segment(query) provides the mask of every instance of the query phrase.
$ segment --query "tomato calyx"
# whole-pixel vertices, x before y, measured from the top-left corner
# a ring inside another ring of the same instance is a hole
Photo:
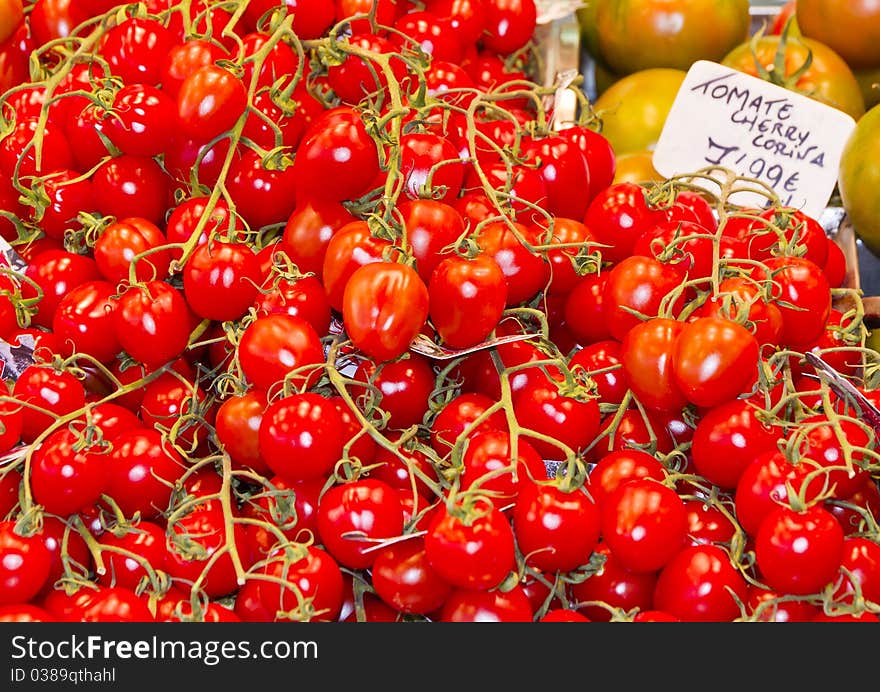
[[[787,46],[790,41],[801,43],[798,35],[791,32],[792,23],[790,19],[781,31],[777,50],[774,56],[774,62],[772,66],[763,65],[758,57],[757,47],[765,31],[765,27],[760,27],[750,40],[755,68],[759,77],[776,85],[795,91],[800,91],[797,86],[798,82],[809,70],[813,62],[813,53],[808,47],[804,62],[789,74],[786,63]]]

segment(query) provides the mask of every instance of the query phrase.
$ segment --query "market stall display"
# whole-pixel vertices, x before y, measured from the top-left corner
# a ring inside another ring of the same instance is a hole
[[[0,356],[6,388],[0,401],[0,621],[528,621],[875,621],[880,610],[878,434],[870,417],[880,399],[855,234],[867,240],[875,214],[860,181],[869,174],[871,112],[846,61],[836,64],[786,22],[776,37],[754,35],[748,2],[644,2],[537,3],[533,0],[244,0],[31,2],[20,19],[7,0],[9,38],[0,47]],[[782,197],[781,178],[697,169],[661,176],[652,157],[688,69],[705,60],[750,73],[853,119],[854,132],[841,168],[841,207],[830,194],[811,215]],[[651,35],[650,11],[682,11],[679,32]],[[606,73],[602,94],[590,99],[582,47]],[[641,53],[620,48],[638,34]]]

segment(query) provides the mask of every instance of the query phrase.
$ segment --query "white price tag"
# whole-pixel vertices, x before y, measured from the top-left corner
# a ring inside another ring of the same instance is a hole
[[[739,175],[760,180],[773,188],[783,203],[816,218],[827,205],[836,183],[842,150],[856,124],[849,115],[798,93],[710,61],[698,61],[690,69],[671,108],[653,155],[654,168],[664,176],[671,177],[714,166],[731,170]],[[765,207],[767,198],[754,191],[741,190],[730,197],[732,204]],[[693,180],[713,192],[719,191],[708,181]]]

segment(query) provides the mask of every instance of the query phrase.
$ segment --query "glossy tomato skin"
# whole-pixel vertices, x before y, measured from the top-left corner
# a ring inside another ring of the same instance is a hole
[[[307,200],[298,205],[290,215],[283,231],[282,246],[291,259],[303,273],[311,272],[320,277],[328,244],[334,233],[348,223],[354,221],[354,217],[338,202],[321,202],[317,200]]]
[[[555,383],[545,380],[543,383],[539,381],[525,387],[514,397],[514,412],[520,425],[544,436],[550,437],[576,452],[583,450],[593,441],[600,426],[600,413],[597,401],[593,398],[579,398],[563,395],[559,390]],[[543,458],[550,460],[561,460],[566,458],[565,449],[546,440],[530,436],[529,441]]]
[[[267,465],[276,473],[287,481],[294,482],[316,478],[328,473],[342,456],[343,440],[343,427],[341,417],[332,402],[315,393],[305,393],[292,395],[272,402],[264,413],[259,432],[259,445],[260,453]]]
[[[49,575],[51,566],[51,555],[40,536],[24,537],[15,532],[15,521],[2,521],[0,525],[0,552],[3,556],[0,566],[0,583],[3,587],[0,591],[0,606],[28,602],[41,590]]]
[[[108,570],[105,574],[98,576],[98,582],[104,586],[120,586],[134,591],[142,578],[148,575],[146,564],[153,570],[163,570],[166,550],[164,529],[157,524],[142,520],[128,533],[120,537],[110,533],[104,535],[101,540],[102,555]]]
[[[439,621],[444,622],[532,622],[533,612],[528,597],[519,585],[509,591],[503,592],[497,590],[485,591],[462,589],[455,589],[445,603],[439,614]]]
[[[138,156],[155,156],[163,153],[171,141],[176,119],[173,101],[161,90],[148,84],[128,84],[117,93],[114,105],[114,112],[117,116],[107,120],[104,127],[107,136],[121,152]]]
[[[184,297],[178,290],[165,282],[151,281],[144,285],[130,288],[121,297],[114,313],[114,330],[121,347],[132,357],[149,367],[158,367],[179,357],[187,346],[190,337],[192,317]]]
[[[647,477],[659,481],[663,481],[667,475],[665,467],[650,454],[636,449],[611,452],[601,457],[595,465],[591,468],[589,476],[589,492],[597,504],[601,507],[607,497],[625,483]]]
[[[343,296],[343,320],[346,330],[353,344],[367,355],[378,361],[390,361],[402,355],[425,324],[428,315],[429,303],[428,290],[416,271],[407,265],[387,262],[378,262],[364,265],[355,271],[346,284]]]
[[[71,290],[84,283],[101,278],[97,266],[93,259],[58,249],[41,252],[31,259],[25,271],[25,276],[41,288],[43,296],[37,305],[37,312],[33,319],[33,324],[43,327],[51,326],[54,313],[59,303]],[[28,298],[37,295],[29,283],[25,282],[22,287],[22,296]]]
[[[355,109],[342,106],[328,111],[315,121],[305,135],[298,149],[293,171],[300,202],[311,197],[333,201],[356,199],[368,191],[379,172],[378,150]],[[326,185],[327,180],[333,180],[333,185]]]
[[[257,387],[266,391],[273,389],[289,375],[301,368],[319,365],[324,362],[324,352],[318,335],[309,323],[300,317],[284,314],[274,314],[258,318],[247,327],[241,337],[238,352],[243,374]],[[296,386],[312,382],[318,377],[317,368],[311,368],[308,373],[298,374],[288,379]]]
[[[660,67],[688,70],[696,60],[719,61],[726,53],[745,40],[751,26],[748,0],[733,0],[725,3],[703,2],[680,3],[643,0],[633,3],[627,3],[620,0],[607,0],[596,4],[595,17],[599,56],[616,74],[627,74],[641,70]]]
[[[631,481],[620,486],[603,501],[601,512],[601,531],[603,538],[623,567],[638,573],[655,572],[668,563],[683,548],[687,530],[687,518],[684,504],[675,491],[652,479],[647,478]]]
[[[453,586],[462,589],[489,590],[499,585],[508,575],[515,563],[514,535],[509,520],[499,509],[491,508],[486,513],[470,520],[460,518],[444,509],[438,513],[429,526],[425,538],[425,548],[428,562],[441,578]]]
[[[289,583],[289,587],[276,582],[260,581],[259,592],[262,604],[275,620],[336,621],[342,608],[344,596],[344,585],[342,573],[337,563],[327,552],[316,546],[308,546],[303,552],[288,560],[282,551],[276,552],[262,569],[263,573]]]
[[[652,607],[657,574],[653,572],[637,573],[624,569],[608,546],[601,542],[594,551],[606,559],[598,572],[582,582],[570,586],[569,590],[571,598],[578,607],[578,612],[582,613],[592,621],[602,622],[611,620],[612,613],[608,608],[618,608],[628,612],[636,608],[647,611]],[[593,601],[607,605],[586,604]]]
[[[285,222],[296,206],[296,194],[297,188],[293,166],[269,170],[260,155],[252,150],[247,150],[231,164],[227,182],[229,194],[235,203],[238,211],[252,229],[259,229],[267,225]]]
[[[676,269],[655,259],[641,256],[631,256],[618,263],[608,275],[602,297],[606,326],[612,337],[622,342],[629,331],[642,321],[628,310],[633,310],[648,318],[658,317],[664,297],[680,286],[681,278]],[[673,304],[673,310],[684,302],[681,296]]]
[[[831,296],[829,284],[821,268],[808,259],[796,257],[777,257],[764,261],[774,286],[772,294],[782,315],[783,325],[781,340],[784,345],[796,350],[810,346],[821,336],[831,312]],[[762,269],[755,272],[755,278],[760,281],[768,278],[767,272]]]
[[[218,408],[215,421],[215,428],[217,436],[234,465],[240,468],[248,468],[265,475],[269,470],[259,453],[259,430],[263,415],[268,403],[265,391],[258,389],[252,389],[242,394],[230,396]]]
[[[497,403],[484,394],[474,393],[462,393],[455,397],[444,406],[434,419],[431,426],[431,445],[440,456],[447,455],[463,434],[472,435],[485,430],[506,430],[507,426],[504,412],[498,408]],[[494,408],[493,414],[485,415],[490,408]],[[479,418],[480,423],[475,425]]]
[[[694,435],[692,450],[693,461],[698,473],[712,483],[724,489],[734,489],[746,467],[761,453],[776,450],[776,443],[781,434],[760,419],[755,406],[744,400],[736,400],[712,409],[698,422]]]
[[[740,617],[741,612],[734,595],[742,602],[746,601],[747,583],[740,573],[731,563],[729,554],[722,547],[707,545],[687,547],[673,557],[659,575],[654,595],[654,606],[687,622],[713,621],[720,622],[731,621]]]
[[[745,531],[752,536],[756,536],[764,518],[779,506],[787,506],[789,502],[788,485],[798,494],[804,492],[805,476],[815,469],[814,462],[803,457],[798,464],[791,464],[779,450],[771,450],[758,455],[743,471],[738,482],[735,495],[735,505],[737,520]],[[818,495],[822,487],[822,479],[815,479],[811,484],[804,500],[811,501]]]
[[[130,278],[132,265],[134,263],[134,278],[143,281],[155,279],[161,280],[167,277],[171,258],[169,251],[159,248],[169,242],[158,227],[147,219],[131,217],[110,224],[98,239],[94,248],[94,258],[102,275],[106,280],[117,283]]]
[[[430,362],[424,357],[411,352],[406,358],[381,364],[368,360],[362,360],[354,374],[354,379],[371,384],[379,390],[378,397],[373,402],[389,415],[388,426],[394,429],[404,429],[421,421],[428,410],[428,401],[434,387],[435,377]],[[351,392],[358,395],[365,394],[366,390],[353,386]]]
[[[519,223],[513,223],[513,229],[504,222],[490,222],[483,227],[477,238],[477,242],[483,252],[493,257],[501,268],[508,282],[507,305],[512,307],[530,299],[546,285],[550,278],[550,266],[542,255],[533,253],[524,243],[535,246],[540,244],[536,230]]]
[[[140,216],[156,224],[163,222],[167,204],[170,180],[167,174],[153,158],[123,154],[102,163],[92,176],[93,192],[101,212],[120,218]]]
[[[401,136],[401,171],[406,178],[405,192],[411,199],[427,198],[450,203],[458,197],[464,180],[464,164],[460,162],[455,148],[449,140],[439,135],[431,133],[409,133]]]
[[[581,346],[585,346],[611,339],[611,332],[605,320],[605,291],[608,273],[586,275],[573,287],[566,298],[563,310],[566,324]]]
[[[258,287],[261,282],[261,269],[254,253],[246,244],[215,241],[197,247],[183,268],[184,294],[191,309],[199,317],[219,321],[233,320],[242,316],[254,301],[259,291]]]
[[[453,588],[433,570],[428,562],[423,538],[412,538],[389,546],[380,551],[375,560],[371,571],[373,587],[382,600],[396,610],[403,613],[426,615],[440,608],[452,592]]]
[[[484,33],[481,37],[484,45],[490,50],[502,54],[509,54],[515,52],[526,45],[531,38],[536,26],[537,12],[534,0],[486,0],[485,5],[486,16]]]
[[[367,478],[335,486],[322,495],[318,508],[317,524],[325,549],[342,565],[356,570],[371,567],[377,556],[377,551],[366,551],[373,543],[348,537],[352,533],[362,533],[368,539],[390,539],[399,536],[403,530],[403,513],[397,493],[384,482]]]
[[[580,488],[569,493],[550,485],[526,484],[519,492],[514,509],[513,525],[518,547],[526,557],[527,563],[539,570],[547,572],[567,572],[587,563],[599,539],[600,529],[600,511],[595,502]]]
[[[78,438],[69,428],[60,428],[47,437],[34,455],[30,481],[35,501],[43,505],[48,512],[64,517],[95,504],[105,488],[107,472],[106,466],[107,456],[98,449],[87,447],[81,451],[75,448]]]
[[[630,389],[644,406],[655,410],[670,412],[679,410],[688,401],[677,380],[674,369],[674,356],[678,342],[686,328],[685,323],[663,318],[654,318],[637,324],[628,330],[621,345],[621,363],[623,376]]]
[[[749,598],[747,603],[750,619],[762,622],[810,622],[821,612],[820,608],[808,602],[780,598],[780,594],[750,584],[748,591]]]
[[[579,220],[583,218],[587,210],[588,198],[582,194],[583,188],[590,189],[590,172],[585,159],[580,150],[567,139],[555,135],[542,139],[533,139],[525,141],[524,152],[526,158],[540,164],[540,171],[547,193],[547,210],[555,216]]]
[[[673,377],[676,385],[689,402],[704,408],[711,408],[734,399],[740,394],[749,390],[757,381],[757,364],[759,360],[759,349],[757,341],[745,327],[729,320],[708,317],[698,319],[686,325],[676,340],[672,360]]]
[[[479,255],[473,258],[451,257],[444,260],[434,269],[428,286],[429,298],[429,317],[447,347],[455,349],[466,348],[477,345],[484,341],[496,327],[506,306],[508,289],[506,278],[495,260],[485,255]]]
[[[841,564],[841,574],[835,586],[834,600],[849,603],[854,602],[857,593],[867,601],[874,603],[880,602],[880,545],[867,538],[859,537],[847,537],[844,542],[844,554]]]
[[[596,385],[600,403],[620,404],[626,394],[628,387],[622,373],[622,369],[618,367],[621,363],[622,352],[620,343],[614,340],[605,340],[590,344],[579,350],[571,357],[569,364],[570,368],[580,367]],[[596,374],[601,370],[606,370],[600,374]]]
[[[450,257],[449,247],[454,246],[465,233],[465,225],[462,216],[455,208],[441,201],[430,199],[419,199],[402,203],[399,208],[406,231],[406,238],[416,262],[415,267],[426,284],[430,281],[435,268],[446,258]]]
[[[173,484],[184,475],[185,468],[182,458],[157,430],[144,428],[124,432],[115,439],[109,461],[108,485],[106,491],[127,517],[138,511],[145,520],[158,517],[168,509]]]
[[[185,41],[176,45],[169,50],[163,62],[161,83],[163,92],[176,101],[177,95],[184,80],[201,68],[213,64],[218,60],[228,57],[227,51],[213,42],[204,39],[190,38]]]
[[[268,12],[280,5],[286,7],[288,14],[293,16],[293,27],[298,36],[304,39],[315,39],[320,37],[333,22],[335,17],[334,3],[320,0],[284,0],[283,4],[274,0],[253,0],[248,6],[244,16],[248,22],[256,28],[260,19]]]
[[[32,442],[60,417],[82,409],[85,405],[85,391],[82,383],[71,373],[65,370],[58,372],[48,366],[35,364],[27,368],[20,374],[13,387],[12,394],[18,400],[43,410],[39,411],[28,407],[22,409],[22,424],[21,437],[24,442]]]
[[[129,18],[109,30],[103,38],[100,49],[101,55],[106,59],[113,74],[122,78],[125,83],[142,83],[157,86],[161,79],[161,60],[173,46],[175,41],[172,33],[157,20],[144,18]]]
[[[850,0],[846,2],[836,3],[826,0],[804,0],[794,5],[794,9],[797,25],[803,34],[826,45],[841,56],[853,68],[874,67],[880,63],[880,48],[875,41],[880,29],[880,10],[868,0]]]
[[[113,328],[114,313],[117,307],[116,290],[111,283],[103,281],[92,281],[78,287],[66,295],[59,304],[53,319],[53,332],[62,340],[67,352],[76,351],[90,355],[100,362],[107,363],[112,360],[121,349]]]
[[[178,548],[175,542],[168,551],[166,561],[166,570],[172,577],[197,583],[211,599],[223,597],[237,590],[237,578],[231,550],[209,562],[211,557],[229,543],[237,553],[245,570],[250,567],[252,561],[246,548],[246,539],[243,524],[235,523],[229,536],[225,527],[223,511],[218,500],[213,499],[197,505],[189,512],[169,525],[167,530],[172,540],[187,538],[197,544],[201,559],[191,559]]]
[[[392,246],[389,241],[374,237],[366,221],[357,220],[344,225],[333,234],[326,246],[322,263],[321,278],[327,293],[328,301],[333,309],[342,312],[344,303],[344,292],[353,273],[362,266],[369,263],[383,261]]]
[[[819,505],[812,505],[801,513],[787,506],[777,507],[763,519],[755,540],[756,564],[764,582],[773,589],[781,592],[799,595],[818,593],[835,578],[844,556],[844,533],[839,523],[830,513]]]
[[[510,434],[500,430],[488,430],[473,434],[469,437],[462,461],[460,480],[462,490],[471,489],[489,493],[500,501],[515,501],[521,489],[537,481],[545,480],[547,474],[545,464],[534,448],[522,437],[516,440],[516,452],[514,457],[514,443]],[[505,468],[510,471],[502,472]]]

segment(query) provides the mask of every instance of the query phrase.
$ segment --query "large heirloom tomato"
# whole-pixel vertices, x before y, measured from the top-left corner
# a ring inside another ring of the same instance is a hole
[[[804,35],[827,45],[835,51],[853,68],[866,68],[880,66],[880,6],[873,0],[798,0],[795,4],[795,10],[798,27]]]
[[[594,107],[603,122],[602,134],[609,140],[616,155],[653,149],[659,138],[669,112],[687,73],[683,70],[668,68],[654,68],[636,72],[617,81],[596,100]]]
[[[861,118],[846,144],[841,158],[839,178],[839,189],[843,204],[857,234],[870,250],[880,254],[880,197],[876,193],[880,180],[880,107],[875,106]]]
[[[749,0],[595,0],[595,26],[600,57],[615,73],[624,74],[657,67],[687,70],[697,60],[719,61],[727,52],[746,39],[750,25]]]
[[[759,65],[770,74],[773,82],[799,92],[821,102],[839,109],[857,120],[864,114],[865,106],[860,87],[852,71],[840,55],[823,43],[807,38],[789,38],[783,46],[781,36],[764,36],[740,44],[723,58],[721,64],[754,76],[759,76]],[[781,51],[783,56],[784,74],[779,74],[774,68],[777,54]]]

